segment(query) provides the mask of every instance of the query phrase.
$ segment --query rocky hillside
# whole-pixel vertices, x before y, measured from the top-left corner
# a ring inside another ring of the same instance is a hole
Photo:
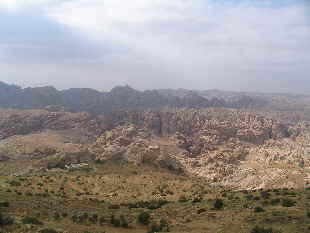
[[[54,112],[50,110],[0,110],[0,173],[7,175],[54,169],[61,169],[83,163],[87,164],[112,162],[121,163],[133,163],[137,165],[149,165],[168,170],[174,173],[201,177],[211,183],[235,189],[245,189],[283,187],[304,187],[310,183],[310,162],[309,125],[305,123],[291,124],[285,124],[280,121],[266,117],[263,113],[232,109],[209,108],[205,109],[179,108],[167,108],[158,110],[120,111],[102,116],[85,113],[71,113],[62,111]]]

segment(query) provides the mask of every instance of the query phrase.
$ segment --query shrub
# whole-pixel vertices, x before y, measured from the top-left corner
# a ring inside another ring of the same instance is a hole
[[[52,229],[44,229],[40,231],[38,232],[40,233],[58,233],[56,230]]]
[[[111,217],[111,224],[115,227],[120,227],[121,224],[120,219],[115,218],[115,217],[113,214]]]
[[[169,227],[168,223],[165,219],[161,219],[160,222],[161,230],[163,230],[167,232],[169,232]]]
[[[274,198],[276,199],[271,199],[270,204],[272,205],[276,205],[280,203],[280,199],[278,198]]]
[[[282,202],[282,206],[285,207],[291,207],[295,205],[295,201],[290,199],[283,199]]]
[[[310,218],[310,212],[307,212],[307,217]]]
[[[262,191],[260,194],[263,199],[268,199],[270,197],[270,193],[267,191]]]
[[[0,202],[0,207],[6,207],[6,208],[10,206],[9,203],[10,202]]]
[[[43,225],[43,223],[41,221],[34,217],[27,217],[29,216],[25,217],[22,219],[22,223],[25,224],[41,225]]]
[[[255,207],[254,210],[255,213],[264,212],[264,209],[261,207]]]
[[[55,212],[54,215],[54,220],[58,221],[58,219],[59,221],[61,217],[59,213],[57,212]]]
[[[169,232],[168,222],[166,220],[162,219],[161,219],[159,224],[157,223],[152,223],[148,228],[148,229],[147,233],[165,232]]]
[[[139,223],[143,224],[144,225],[148,225],[150,221],[150,214],[146,212],[142,212],[138,215],[138,219]]]
[[[6,216],[1,213],[0,214],[0,227],[11,225],[14,223],[14,218],[7,216]]]
[[[97,214],[93,214],[92,217],[89,218],[90,221],[95,224],[98,222],[98,215]]]
[[[206,212],[206,209],[202,208],[197,210],[197,214],[202,214],[200,213]]]
[[[106,222],[105,217],[100,217],[99,220],[100,225],[102,225]]]
[[[107,208],[112,209],[120,209],[120,205],[116,204],[112,204]]]
[[[245,199],[249,201],[252,200],[253,200],[253,195],[251,194],[249,194],[245,196]]]
[[[10,181],[9,184],[12,186],[16,186],[14,187],[18,186],[21,186],[21,183],[18,181],[12,180],[14,181]]]
[[[127,220],[122,214],[120,217],[120,226],[124,228],[128,228],[128,224],[129,225]]]
[[[276,233],[276,231],[271,228],[266,229],[261,227],[255,226],[257,227],[255,227],[249,232],[252,233]]]
[[[218,210],[223,208],[224,207],[224,203],[222,199],[216,199],[214,203],[214,208]]]
[[[161,226],[155,223],[150,225],[148,230],[147,233],[152,233],[161,232],[162,231]]]

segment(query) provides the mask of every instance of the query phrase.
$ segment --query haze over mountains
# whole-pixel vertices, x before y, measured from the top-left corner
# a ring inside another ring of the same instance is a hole
[[[214,90],[196,91],[181,89],[176,90],[170,89],[166,89],[139,91],[134,89],[129,86],[117,86],[109,92],[101,92],[93,89],[85,88],[75,88],[64,90],[58,90],[52,86],[28,88],[21,88],[21,87],[0,82],[0,107],[5,108],[28,109],[36,109],[48,107],[61,108],[68,111],[86,111],[98,114],[109,113],[115,110],[126,109],[140,109],[170,107],[189,107],[194,108],[217,107],[240,108],[250,109],[259,108],[283,110],[299,110],[304,108],[305,104],[310,98],[310,96],[302,95],[274,94],[248,93],[231,92]]]

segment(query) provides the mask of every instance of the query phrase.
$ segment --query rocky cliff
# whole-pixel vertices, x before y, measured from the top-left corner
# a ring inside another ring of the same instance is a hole
[[[302,187],[310,182],[310,162],[309,125],[305,123],[293,124],[288,125],[271,118],[265,117],[261,114],[242,110],[213,108],[202,109],[184,108],[167,108],[156,110],[124,111],[114,112],[108,115],[98,116],[87,113],[73,113],[61,111],[53,112],[49,110],[0,110],[0,163],[2,174],[10,174],[12,170],[7,170],[7,165],[14,166],[20,172],[26,172],[31,170],[59,168],[63,169],[71,164],[80,163],[108,162],[133,163],[139,165],[150,165],[169,170],[172,172],[203,177],[210,182],[236,189],[248,189],[262,187]]]

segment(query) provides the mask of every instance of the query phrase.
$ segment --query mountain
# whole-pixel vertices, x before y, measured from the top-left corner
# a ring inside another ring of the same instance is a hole
[[[220,107],[243,108],[254,108],[266,106],[266,101],[246,95],[239,95],[233,99],[228,100],[216,97],[212,98],[206,98],[197,91],[186,91],[182,94],[177,94],[173,91],[153,90],[139,91],[127,86],[118,86],[114,88],[109,92],[100,92],[92,89],[84,88],[74,88],[60,91],[52,87],[21,88],[14,85],[9,85],[2,82],[0,84],[0,96],[1,94],[0,107],[3,108],[30,109],[38,109],[53,106],[58,106],[70,111],[76,112],[83,111],[91,112],[96,114],[109,113],[115,110],[126,109],[140,109],[170,107],[191,107],[195,108],[206,107]]]
[[[184,232],[199,233],[203,232],[244,233],[262,232],[301,233],[309,231],[310,149],[310,121],[307,96],[294,96],[283,94],[264,94],[211,91],[212,96],[206,96],[205,92],[185,90],[158,90],[138,91],[128,86],[119,86],[106,93],[90,89],[72,89],[60,91],[52,87],[22,88],[1,83],[0,136],[0,232],[33,233],[58,233],[113,232],[117,233]]]

